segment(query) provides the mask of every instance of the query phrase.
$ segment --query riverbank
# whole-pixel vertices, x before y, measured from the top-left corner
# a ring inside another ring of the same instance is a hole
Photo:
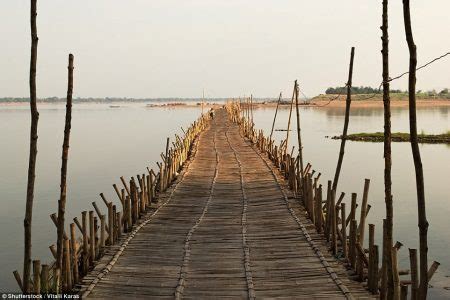
[[[418,143],[439,144],[450,144],[450,132],[436,135],[430,134],[418,134]],[[347,136],[347,140],[355,141],[368,142],[384,142],[384,133],[380,132],[375,133],[363,133],[351,134]],[[392,133],[392,142],[410,142],[410,133],[404,133],[398,132],[396,133]],[[342,136],[333,136],[332,139],[342,139]]]
[[[81,104],[85,105],[94,104],[109,104],[115,107],[122,107],[131,104],[143,103],[148,108],[168,107],[173,108],[184,108],[201,107],[201,102],[191,101],[181,102],[177,100],[161,102],[130,100],[121,102],[111,101],[94,101],[90,102],[84,101],[74,101],[73,105]],[[336,95],[320,95],[308,101],[301,101],[300,104],[302,107],[321,108],[345,108],[346,103],[344,94],[335,100]],[[380,95],[376,97],[366,100],[360,100],[367,98],[369,95],[352,95],[351,108],[383,108],[383,102]],[[421,98],[416,101],[417,107],[450,107],[450,99],[440,98]],[[277,105],[277,101],[272,99],[266,100],[259,99],[253,102],[253,108],[275,108]],[[391,107],[396,108],[408,107],[409,105],[407,98],[392,97],[391,102]],[[10,107],[29,106],[28,102],[0,102],[0,107]],[[226,100],[222,100],[215,102],[208,102],[203,105],[205,109],[212,108],[217,108],[225,104]],[[49,106],[53,105],[64,104],[64,102],[60,101],[51,102],[47,101],[38,101],[38,105]],[[290,108],[290,100],[284,99],[280,106],[282,108]]]

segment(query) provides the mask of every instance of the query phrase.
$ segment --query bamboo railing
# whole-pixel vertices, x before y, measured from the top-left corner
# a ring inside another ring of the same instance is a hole
[[[32,269],[33,273],[29,282],[32,294],[62,293],[70,293],[75,291],[77,284],[81,283],[83,277],[93,269],[97,262],[110,247],[121,243],[125,236],[135,228],[148,211],[154,210],[160,194],[166,191],[171,184],[177,177],[190,155],[194,143],[199,134],[209,125],[210,114],[203,114],[184,132],[182,136],[175,135],[175,141],[170,145],[167,138],[165,154],[161,154],[162,161],[157,163],[158,167],[158,173],[147,167],[147,173],[140,174],[127,180],[123,176],[119,178],[123,187],[113,184],[114,189],[120,202],[119,206],[108,200],[103,193],[99,193],[104,205],[104,210],[94,201],[92,203],[93,209],[81,212],[81,224],[78,217],[73,218],[73,222],[69,226],[70,232],[63,231],[63,265],[60,272],[55,261],[49,264],[41,264],[41,260],[33,260]],[[15,278],[22,292],[24,287],[19,271],[13,271]],[[50,245],[50,250],[55,260],[57,254],[55,245]],[[57,226],[57,215],[55,213],[50,215],[52,222]]]
[[[253,120],[249,120],[247,110],[252,109],[246,105],[242,105],[238,102],[229,101],[226,106],[231,121],[240,125],[243,135],[264,154],[269,158],[284,177],[293,193],[305,208],[309,218],[314,225],[318,233],[323,234],[328,243],[330,252],[350,270],[351,278],[364,283],[367,289],[373,294],[378,294],[386,288],[382,279],[386,272],[383,266],[380,266],[380,250],[379,245],[375,244],[375,224],[366,224],[366,219],[371,207],[368,203],[370,180],[365,178],[362,201],[358,205],[356,192],[351,194],[350,211],[344,200],[345,194],[341,193],[338,199],[336,191],[332,189],[332,180],[327,181],[326,195],[324,199],[324,187],[319,182],[321,174],[312,169],[312,165],[308,163],[302,171],[298,163],[299,157],[287,152],[285,142],[281,140],[280,145],[276,145],[275,141],[265,136],[262,130],[255,129]],[[407,299],[409,285],[412,299],[417,299],[419,282],[418,278],[417,249],[409,249],[410,263],[410,270],[399,270],[398,265],[398,253],[403,245],[398,241],[391,250],[393,265],[395,299]],[[428,273],[429,281],[440,264],[435,261],[430,267]],[[383,220],[383,239],[386,239],[386,220]],[[365,234],[368,227],[368,245],[365,245]],[[357,206],[361,206],[359,219],[356,213]],[[401,277],[409,275],[408,280]]]

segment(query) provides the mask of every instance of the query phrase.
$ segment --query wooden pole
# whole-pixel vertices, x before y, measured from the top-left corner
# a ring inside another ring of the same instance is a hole
[[[74,58],[72,54],[69,54],[68,73],[68,82],[67,95],[66,112],[65,121],[64,136],[62,150],[62,163],[61,168],[60,191],[60,197],[58,203],[58,213],[57,236],[57,267],[62,271],[63,257],[63,244],[65,221],[65,211],[67,191],[67,167],[69,147],[71,124],[72,105],[73,83],[73,60]]]
[[[277,104],[275,113],[272,125],[271,132],[269,139],[269,142],[273,141],[272,140],[273,133],[276,120],[278,110],[282,97],[282,92],[280,92]]]
[[[72,275],[71,260],[70,255],[71,257],[70,248],[70,243],[68,239],[64,239],[63,250],[65,263],[63,264],[65,268],[64,269],[64,274],[66,285],[65,283],[66,291],[70,291],[72,288]]]
[[[38,295],[40,294],[40,290],[41,286],[40,279],[41,265],[40,260],[33,260],[33,292]]]
[[[383,81],[383,93],[384,115],[384,160],[385,164],[384,173],[385,198],[386,212],[386,238],[382,241],[388,245],[384,246],[383,244],[383,264],[386,268],[387,280],[387,295],[388,299],[392,299],[393,295],[393,278],[391,248],[393,247],[393,203],[391,185],[392,187],[391,168],[392,163],[391,152],[391,118],[390,99],[389,66],[389,45],[388,22],[388,0],[383,0],[382,27],[381,25],[382,35],[382,53],[383,69],[382,73]],[[382,292],[382,297],[384,296]]]
[[[429,224],[428,223],[426,215],[426,206],[424,186],[424,179],[422,163],[420,151],[418,143],[417,128],[416,103],[416,78],[417,56],[417,49],[414,40],[412,31],[410,11],[410,0],[403,0],[403,8],[406,37],[410,55],[409,68],[409,82],[408,86],[409,96],[409,114],[410,136],[410,140],[416,176],[416,187],[418,210],[419,244],[420,245],[419,250],[420,262],[419,266],[420,272],[419,299],[425,299],[427,295],[428,285],[428,252],[427,233]]]
[[[31,47],[30,70],[29,76],[30,98],[31,123],[30,134],[29,163],[28,167],[27,190],[24,224],[24,251],[23,274],[23,289],[24,293],[30,293],[31,289],[30,284],[31,254],[32,240],[31,242],[32,230],[32,217],[34,194],[35,175],[37,152],[37,146],[38,134],[37,134],[39,115],[36,102],[37,98],[36,93],[36,73],[37,51],[38,41],[36,20],[37,14],[37,0],[31,0],[30,13],[31,41]]]
[[[418,249],[409,249],[410,265],[411,286],[411,300],[417,300],[418,298],[419,279],[418,274],[417,250]]]
[[[78,283],[79,279],[78,264],[77,249],[76,244],[77,246],[77,242],[75,234],[75,224],[73,223],[70,224],[71,240],[71,247],[73,267],[73,280],[75,284]]]
[[[296,90],[296,85],[294,85],[294,87],[291,102],[290,110],[288,120],[287,130],[284,149],[280,149],[281,152],[284,153],[286,152],[286,149],[288,149],[288,145],[290,130],[291,117],[292,113],[295,96]]]
[[[100,243],[101,251],[103,252],[104,250],[106,238],[106,228],[105,219],[105,215],[101,215],[100,218],[100,225],[101,229],[100,234]]]
[[[302,153],[303,147],[302,145],[301,134],[300,118],[299,111],[299,105],[298,101],[299,87],[296,79],[295,82],[295,96],[296,108],[297,128],[298,150],[298,154],[299,158],[298,162],[299,166],[299,169],[303,171],[303,151]],[[303,172],[300,172],[300,178],[303,178]]]
[[[89,248],[88,237],[87,218],[87,213],[86,211],[82,211],[82,222],[83,248],[83,259],[82,263],[83,267],[83,273],[87,275],[88,270],[88,266]]]
[[[354,55],[355,49],[353,46],[351,49],[350,62],[348,78],[347,87],[347,94],[346,103],[345,116],[343,132],[341,140],[340,150],[337,164],[333,182],[333,189],[337,191],[337,187],[345,151],[345,147],[349,122],[351,101],[351,95],[352,81],[353,71]]]
[[[363,246],[364,248],[364,240],[365,226],[365,222],[367,214],[367,209],[368,195],[370,183],[370,179],[365,179],[365,180],[362,203],[361,208],[360,222],[359,227],[359,231],[358,240],[362,248]]]
[[[345,203],[341,203],[341,220],[342,242],[342,246],[344,258],[347,259],[348,257],[347,238],[346,221],[345,223],[346,218],[346,214],[345,210],[346,206]]]
[[[49,293],[49,267],[47,264],[43,264],[42,266],[41,277],[41,292],[44,293]]]
[[[394,292],[394,298],[395,300],[399,300],[400,298],[400,281],[398,271],[397,253],[397,249],[398,248],[394,247],[392,249],[392,260],[393,272]]]
[[[89,211],[89,234],[90,238],[89,251],[89,264],[92,266],[94,262],[95,258],[95,237],[94,218],[94,213],[93,211]]]

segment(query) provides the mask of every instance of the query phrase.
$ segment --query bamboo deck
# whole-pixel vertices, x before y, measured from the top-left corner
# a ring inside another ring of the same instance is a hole
[[[305,210],[287,187],[286,182],[269,160],[241,136],[238,125],[229,121],[225,110],[219,110],[209,126],[199,137],[193,155],[173,185],[161,196],[159,201],[130,235],[123,237],[119,244],[110,248],[93,270],[83,279],[80,292],[85,298],[131,298],[135,299],[154,298],[220,299],[225,298],[241,299],[246,298],[326,299],[373,298],[361,283],[348,279],[346,268],[328,252],[325,238],[316,232],[315,227],[306,216]]]

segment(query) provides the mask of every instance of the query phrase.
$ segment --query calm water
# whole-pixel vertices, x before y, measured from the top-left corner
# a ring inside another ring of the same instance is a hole
[[[199,116],[201,110],[197,108],[146,108],[144,104],[137,103],[116,108],[98,104],[74,105],[68,180],[68,219],[72,219],[83,210],[91,209],[91,201],[102,202],[98,195],[101,191],[110,199],[116,201],[116,196],[111,185],[119,182],[119,176],[129,177],[145,171],[145,166],[154,166],[165,146],[165,138],[179,132]],[[3,146],[0,150],[0,196],[2,207],[0,214],[0,271],[0,290],[16,290],[16,284],[12,276],[13,269],[22,270],[23,240],[23,225],[28,155],[29,113],[27,106],[13,107],[0,106],[0,134]],[[49,262],[50,256],[49,245],[55,242],[56,231],[48,215],[56,211],[59,188],[60,156],[65,112],[63,105],[40,105],[40,116],[36,191],[33,220],[33,256]],[[442,263],[432,282],[434,288],[429,291],[433,299],[450,297],[450,292],[443,289],[450,286],[450,259],[449,255],[450,239],[448,231],[450,227],[448,197],[450,193],[450,147],[445,145],[421,145],[426,183],[428,219],[430,223],[429,236],[430,260],[436,260]],[[362,193],[364,178],[371,178],[369,202],[372,206],[368,221],[375,224],[378,238],[381,232],[381,221],[384,215],[383,168],[383,144],[347,142],[339,189],[348,195],[352,192]],[[393,190],[395,205],[395,237],[406,245],[400,252],[401,264],[408,268],[407,247],[418,247],[418,237],[414,171],[409,143],[395,143],[393,147]],[[302,108],[301,112],[305,162],[311,162],[314,168],[322,173],[322,183],[333,177],[340,142],[326,138],[324,136],[340,134],[343,124],[343,109],[320,109]],[[419,129],[427,133],[441,133],[450,129],[450,108],[434,108],[419,110]],[[349,132],[383,131],[383,109],[354,109],[352,113]],[[274,109],[257,109],[254,114],[257,127],[269,132],[273,116]],[[394,109],[392,123],[394,131],[408,131],[407,109]],[[281,110],[276,128],[286,128],[288,110]],[[274,132],[276,139],[284,138],[284,132]],[[291,141],[297,140],[292,136]]]
[[[67,220],[71,220],[83,210],[92,210],[91,201],[97,201],[100,209],[104,210],[104,205],[98,193],[103,192],[107,198],[118,202],[117,197],[112,187],[113,183],[120,183],[120,176],[130,177],[146,172],[146,166],[154,167],[156,161],[160,161],[160,153],[165,149],[166,137],[171,137],[182,132],[181,127],[185,128],[200,115],[200,109],[196,108],[171,109],[167,108],[146,108],[144,103],[124,104],[119,108],[111,108],[105,104],[86,104],[74,105],[68,171],[68,179]],[[13,107],[0,106],[0,135],[2,139],[2,146],[0,150],[0,196],[1,201],[0,222],[0,291],[16,290],[17,286],[11,274],[17,268],[22,274],[23,240],[23,226],[28,158],[29,112],[27,106]],[[48,215],[57,211],[57,200],[59,196],[59,179],[65,110],[65,105],[43,105],[39,106],[40,113],[37,170],[35,201],[33,215],[33,257],[50,262],[50,251],[47,247],[56,241],[56,230]]]
[[[450,187],[450,145],[420,145],[424,169],[427,203],[427,214],[430,225],[428,234],[429,242],[429,261],[438,260],[441,264],[431,283],[435,287],[428,292],[431,299],[450,299],[450,291],[445,289],[450,287],[450,217],[450,205],[449,201]],[[365,177],[371,179],[369,198],[369,203],[372,207],[367,221],[376,225],[377,243],[381,246],[382,223],[385,213],[383,171],[384,173],[383,143],[364,143],[347,141],[345,154],[338,187],[338,195],[341,191],[346,193],[345,201],[349,204],[351,192],[357,192],[360,204]],[[392,169],[394,208],[394,238],[405,244],[399,253],[400,263],[403,269],[409,269],[408,248],[418,248],[417,206],[416,199],[414,167],[409,143],[393,143],[392,148],[393,165]],[[333,179],[341,140],[333,140],[324,137],[343,134],[344,110],[337,108],[305,108],[301,110],[302,139],[304,150],[304,163],[310,162],[315,170],[322,173],[321,181],[326,187],[326,181]],[[418,130],[427,133],[442,133],[450,130],[450,108],[441,108],[419,109],[418,114]],[[348,133],[383,131],[383,109],[352,109]],[[409,132],[408,109],[399,108],[392,111],[392,131]],[[274,109],[261,109],[254,112],[255,125],[269,134],[272,125]],[[282,129],[287,127],[288,109],[279,111],[275,128]],[[286,132],[274,132],[274,137],[279,140],[286,138]],[[296,130],[290,135],[290,147],[297,141]],[[295,118],[291,125],[296,128]]]

